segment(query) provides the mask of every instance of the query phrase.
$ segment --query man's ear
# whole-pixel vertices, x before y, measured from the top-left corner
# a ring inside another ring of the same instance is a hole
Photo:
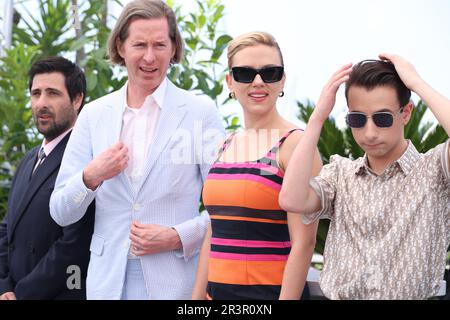
[[[174,59],[176,52],[177,49],[175,44],[172,43],[172,52],[170,61],[172,62]]]
[[[412,101],[409,102],[409,103],[404,106],[402,114],[402,120],[404,125],[406,126],[408,123],[411,117],[412,113],[414,107]]]
[[[117,51],[119,55],[119,56],[123,58],[123,45],[119,38],[116,38],[116,39],[115,43]]]
[[[81,106],[83,99],[84,95],[80,93],[79,95],[75,97],[72,104],[75,111],[78,114],[81,107]]]

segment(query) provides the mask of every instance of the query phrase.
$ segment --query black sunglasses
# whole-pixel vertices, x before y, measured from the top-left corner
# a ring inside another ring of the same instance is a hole
[[[349,112],[346,117],[346,121],[349,127],[354,128],[363,128],[367,122],[367,118],[371,118],[377,127],[385,128],[393,126],[394,115],[390,112],[384,111],[379,111],[381,112],[376,112],[371,115],[373,116],[368,116],[361,112]],[[399,109],[399,113],[403,112],[403,108]]]
[[[279,81],[283,78],[284,72],[284,66],[274,66],[272,67],[267,67],[259,69],[252,68],[248,67],[232,67],[231,72],[235,81],[243,83],[252,83],[257,74],[259,74],[265,83],[274,83]]]

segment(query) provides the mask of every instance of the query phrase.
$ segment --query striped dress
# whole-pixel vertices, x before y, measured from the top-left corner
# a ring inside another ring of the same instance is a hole
[[[213,164],[206,179],[203,191],[203,202],[211,218],[212,234],[209,261],[207,294],[209,299],[279,299],[284,269],[290,252],[291,247],[287,221],[287,213],[281,209],[278,203],[278,197],[283,179],[283,174],[276,159],[277,153],[281,145],[295,129],[289,132],[262,158],[255,161],[237,162],[231,163],[218,161]],[[223,145],[219,157],[228,147],[233,137],[233,134]]]

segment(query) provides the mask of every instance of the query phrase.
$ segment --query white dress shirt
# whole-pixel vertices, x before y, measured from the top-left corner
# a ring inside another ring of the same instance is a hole
[[[126,107],[123,115],[122,126],[120,137],[120,141],[122,141],[128,149],[129,160],[128,165],[124,171],[127,176],[134,189],[137,189],[141,181],[147,158],[151,148],[155,130],[159,120],[167,85],[167,79],[164,80],[152,95],[147,96],[140,108],[132,108],[128,106],[126,96],[124,102]],[[128,259],[138,259],[130,251],[128,255]]]
[[[123,116],[122,127],[120,139],[128,149],[128,154],[130,158],[125,172],[134,188],[136,189],[141,181],[147,158],[150,151],[156,126],[157,126],[164,100],[165,93],[167,85],[167,79],[164,80],[152,95],[147,96],[144,102],[140,108],[132,108],[128,106],[126,98],[124,102],[126,106]]]

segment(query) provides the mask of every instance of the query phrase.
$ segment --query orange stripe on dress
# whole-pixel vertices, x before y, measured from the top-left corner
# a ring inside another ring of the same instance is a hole
[[[215,180],[227,180],[246,181],[250,181],[259,182],[257,183],[263,184],[277,191],[281,191],[281,184],[278,183],[266,178],[263,176],[250,173],[236,174],[237,173],[226,174],[222,173],[218,174],[208,174],[208,179]]]
[[[241,285],[281,285],[286,261],[253,261],[231,260],[209,258],[208,276],[208,280],[212,282]]]
[[[233,206],[246,207],[263,210],[282,210],[278,203],[279,192],[270,187],[254,181],[250,181],[246,180],[242,181],[234,180],[206,180],[204,185],[203,200],[207,205],[214,206],[220,205],[227,206]],[[250,192],[247,190],[253,190]]]

